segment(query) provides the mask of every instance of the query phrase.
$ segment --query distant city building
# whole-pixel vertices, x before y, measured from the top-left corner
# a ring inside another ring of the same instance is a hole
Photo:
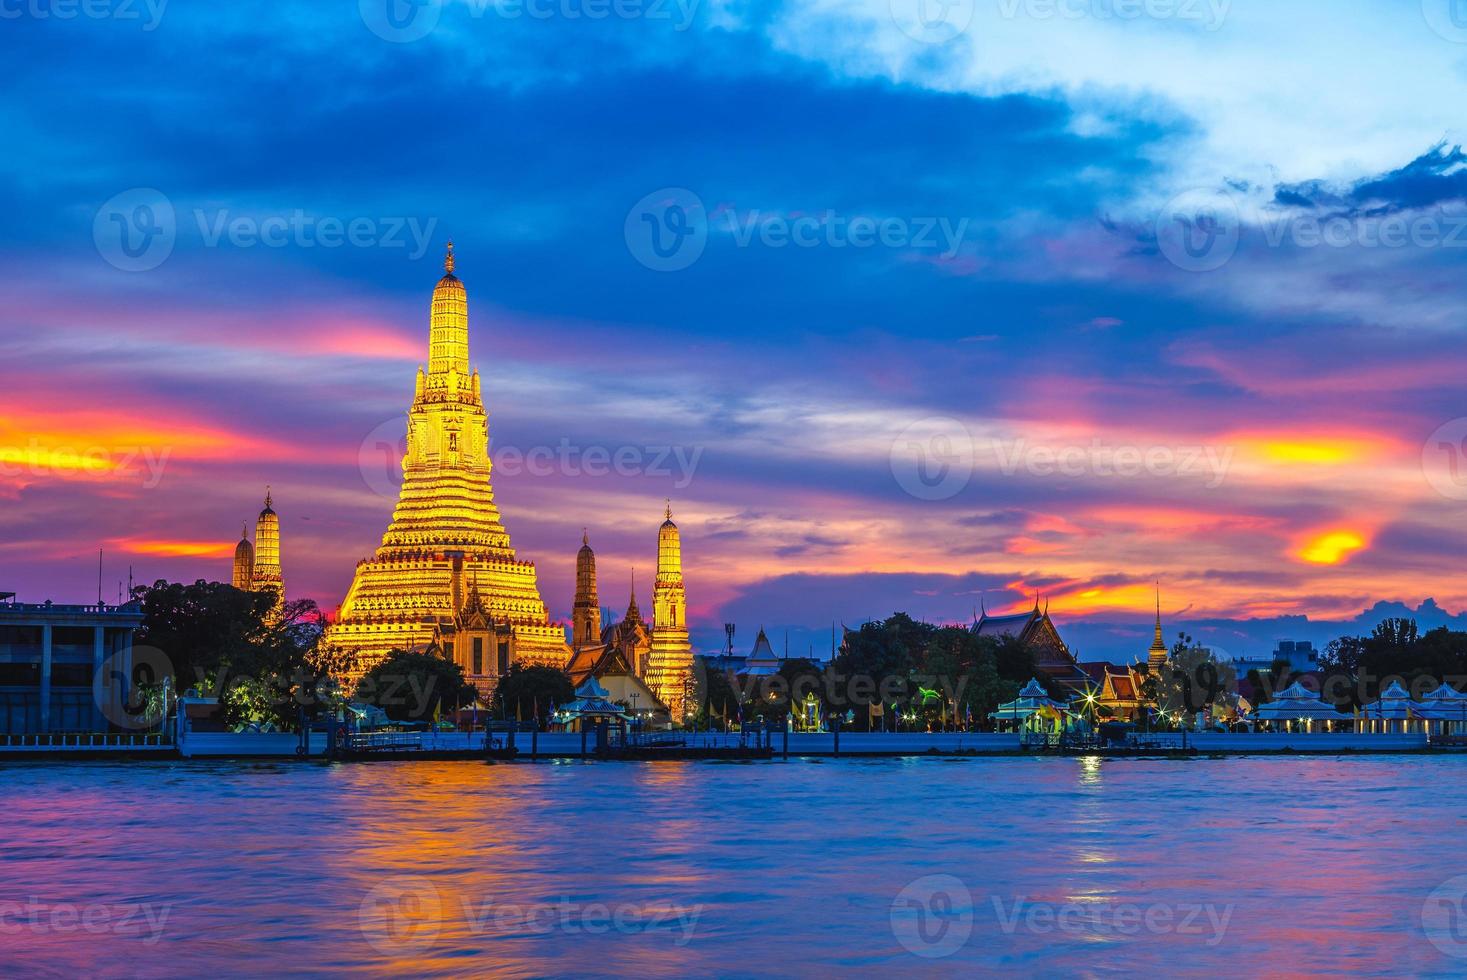
[[[13,593],[0,593],[0,733],[107,732],[111,726],[108,709],[126,704],[132,671],[133,636],[143,619],[140,605],[134,601],[121,606],[16,603]]]
[[[1319,653],[1314,647],[1312,641],[1281,641],[1271,655],[1263,656],[1254,656],[1242,655],[1232,657],[1230,661],[1238,675],[1242,677],[1250,670],[1265,672],[1271,670],[1274,664],[1280,662],[1287,663],[1290,673],[1307,673],[1318,669]]]

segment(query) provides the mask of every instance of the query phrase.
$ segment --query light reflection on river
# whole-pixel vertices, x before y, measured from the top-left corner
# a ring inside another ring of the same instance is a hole
[[[1467,880],[1427,897],[1467,867],[1463,852],[1467,759],[1402,756],[1374,758],[1271,758],[1177,761],[1052,759],[817,761],[735,764],[23,764],[0,765],[0,976],[87,973],[104,976],[322,974],[645,975],[971,974],[975,969],[1019,975],[1360,973],[1372,974],[1467,973],[1467,932],[1451,932]]]

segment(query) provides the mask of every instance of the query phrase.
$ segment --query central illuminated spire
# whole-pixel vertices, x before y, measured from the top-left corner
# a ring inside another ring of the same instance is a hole
[[[431,643],[447,656],[455,656],[486,690],[501,668],[515,660],[561,667],[568,658],[563,628],[550,622],[538,589],[534,564],[517,558],[493,497],[487,420],[478,373],[471,369],[468,357],[468,307],[465,286],[456,276],[452,243],[448,243],[442,276],[432,291],[428,368],[418,367],[412,404],[408,411],[402,483],[390,523],[374,556],[360,563],[336,622],[328,630],[327,643],[357,653],[363,670],[395,649],[423,649]],[[484,624],[494,632],[487,647],[484,636],[457,635],[465,609],[462,588],[466,576],[475,586]]]
[[[430,324],[430,352],[428,374],[433,375],[456,371],[461,374],[468,374],[468,313],[466,292],[462,283],[454,274],[453,244],[449,241],[444,262],[445,274],[436,285],[432,298]]]

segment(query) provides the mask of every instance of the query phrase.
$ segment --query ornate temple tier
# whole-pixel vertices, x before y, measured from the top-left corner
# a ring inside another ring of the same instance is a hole
[[[450,243],[445,274],[435,288],[432,301],[428,369],[418,368],[413,403],[407,415],[407,441],[400,497],[376,555],[359,563],[351,587],[325,640],[333,646],[356,653],[358,669],[365,669],[394,649],[422,649],[431,645],[462,663],[481,688],[491,687],[494,679],[511,660],[561,667],[570,659],[563,628],[551,623],[539,594],[534,563],[517,559],[493,498],[487,424],[479,375],[469,367],[467,298],[462,282],[453,274],[454,262]],[[476,622],[472,652],[454,647],[457,633],[469,640],[466,613],[471,608]]]

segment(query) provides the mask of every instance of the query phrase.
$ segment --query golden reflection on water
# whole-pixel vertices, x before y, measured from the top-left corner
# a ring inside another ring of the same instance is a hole
[[[1464,869],[1456,854],[1467,801],[1467,759],[1403,757],[1373,759],[1130,760],[1064,759],[797,761],[748,765],[555,763],[494,765],[472,763],[35,765],[0,768],[7,832],[0,854],[0,902],[167,905],[170,917],[158,938],[24,928],[3,934],[4,973],[130,973],[232,976],[278,972],[495,976],[988,972],[1053,975],[1119,971],[1214,976],[1244,946],[1250,973],[1445,973],[1465,964],[1427,940],[1420,914],[1427,894]],[[936,876],[957,880],[970,897],[970,935],[949,957],[915,958],[893,927],[893,901]],[[1219,946],[1176,925],[1195,906],[1227,920]],[[1137,932],[1111,926],[1131,906],[1170,925]],[[1079,931],[1059,931],[1044,917],[1069,906]]]

